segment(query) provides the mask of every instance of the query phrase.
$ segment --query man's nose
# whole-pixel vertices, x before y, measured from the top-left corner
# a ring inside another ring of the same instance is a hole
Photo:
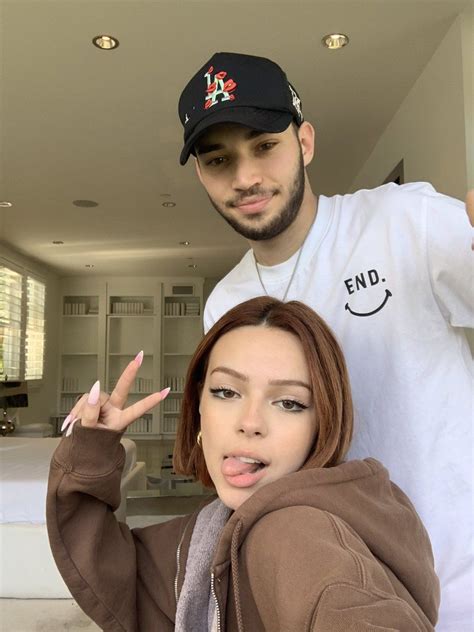
[[[236,164],[234,173],[233,184],[233,189],[240,191],[246,191],[252,188],[252,187],[261,185],[263,180],[262,175],[256,161],[249,159],[242,159]]]

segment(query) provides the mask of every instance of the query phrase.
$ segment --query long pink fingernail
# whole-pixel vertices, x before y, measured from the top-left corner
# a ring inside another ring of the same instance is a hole
[[[94,406],[98,403],[100,395],[100,382],[98,379],[94,384],[90,391],[87,399],[87,403],[90,405]]]
[[[79,419],[80,418],[75,418],[69,426],[66,432],[66,434],[65,436],[67,437],[71,435],[75,424]]]
[[[67,427],[71,420],[72,416],[70,413],[64,420],[60,431],[63,432],[66,427]]]
[[[160,395],[162,400],[168,395],[171,389],[172,388],[168,387],[159,392]]]
[[[143,361],[144,353],[142,349],[137,355],[135,358],[135,361],[138,365],[140,367]]]

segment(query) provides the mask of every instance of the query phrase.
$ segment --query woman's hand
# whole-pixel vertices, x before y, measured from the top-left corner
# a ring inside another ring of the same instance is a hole
[[[154,407],[168,395],[170,388],[164,389],[160,392],[152,394],[124,409],[130,389],[135,379],[143,358],[142,350],[128,365],[121,375],[111,395],[100,391],[100,385],[99,380],[94,384],[90,392],[85,394],[78,400],[68,416],[64,421],[61,430],[67,429],[66,436],[70,435],[75,422],[80,418],[82,426],[99,428],[122,432],[137,419]]]

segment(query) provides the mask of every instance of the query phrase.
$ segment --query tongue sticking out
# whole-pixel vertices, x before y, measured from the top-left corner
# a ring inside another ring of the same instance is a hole
[[[252,473],[256,472],[261,466],[257,463],[245,463],[234,457],[229,457],[223,460],[222,467],[222,473],[226,476],[235,476]]]

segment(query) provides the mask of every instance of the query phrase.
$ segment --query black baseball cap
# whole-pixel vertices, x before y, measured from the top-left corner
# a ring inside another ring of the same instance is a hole
[[[218,123],[231,122],[238,123],[259,131],[276,133],[284,131],[293,120],[299,126],[304,120],[301,108],[301,101],[296,91],[289,82],[283,70],[274,62],[266,58],[236,53],[221,52],[213,55],[192,78],[182,92],[178,105],[179,116],[184,128],[184,145],[179,161],[183,166],[188,160],[190,153],[194,153],[194,145],[198,138],[211,126]]]

